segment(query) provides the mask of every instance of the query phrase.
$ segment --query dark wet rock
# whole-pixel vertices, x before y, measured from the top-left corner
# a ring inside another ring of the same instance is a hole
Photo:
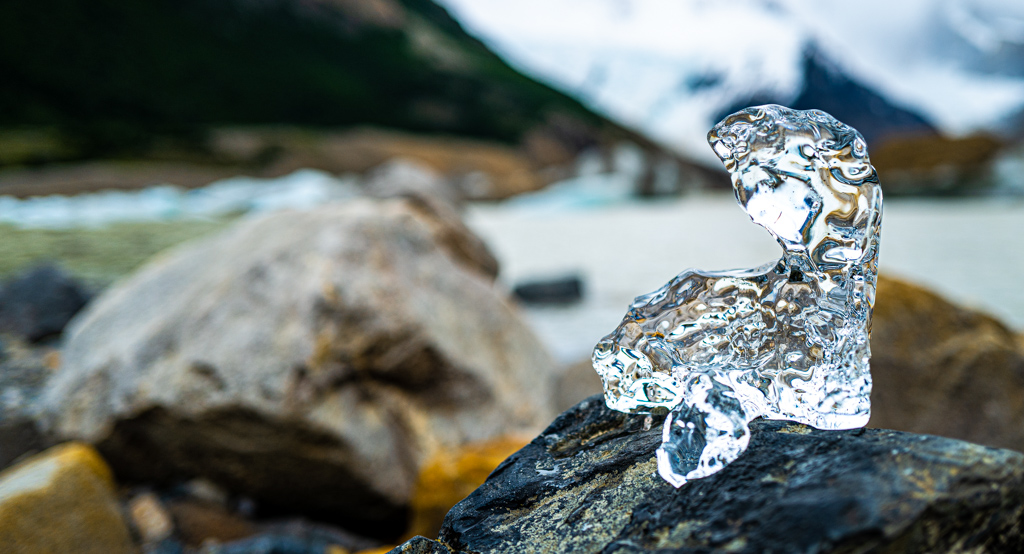
[[[388,554],[450,554],[453,552],[443,544],[436,541],[420,536],[416,536],[405,543],[391,550]]]
[[[576,275],[562,278],[526,282],[515,286],[513,290],[514,296],[520,301],[527,304],[566,304],[581,301],[583,293],[583,286],[582,279]]]
[[[84,287],[67,273],[52,265],[42,265],[27,270],[8,281],[0,289],[0,331],[21,337],[31,342],[36,342],[60,335],[69,321],[88,301],[89,295]]]
[[[1021,525],[1024,512],[1024,454],[988,448],[956,440],[884,430],[822,431],[791,422],[755,420],[749,449],[721,472],[676,489],[658,477],[655,450],[660,443],[662,418],[627,415],[607,409],[599,397],[592,397],[563,414],[539,437],[501,464],[484,484],[448,513],[436,544],[420,538],[392,552],[544,552],[946,552],[950,551],[1019,552],[1024,546]]]

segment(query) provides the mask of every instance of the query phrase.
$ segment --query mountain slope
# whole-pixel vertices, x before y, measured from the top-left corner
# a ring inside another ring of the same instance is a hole
[[[537,128],[545,128],[571,147],[580,148],[605,136],[634,136],[589,111],[573,99],[518,73],[465,31],[444,9],[427,0],[126,0],[8,0],[0,6],[0,127],[51,126],[73,140],[72,156],[93,156],[144,150],[155,136],[171,136],[195,144],[209,126],[232,124],[286,124],[316,126],[378,125],[423,132],[445,133],[515,142]]]
[[[680,153],[717,165],[704,137],[721,112],[758,93],[794,100],[804,86],[805,51],[813,43],[846,77],[890,104],[922,116],[946,135],[960,137],[983,131],[1013,133],[1007,117],[1024,109],[1024,81],[1019,54],[1024,51],[1024,5],[1018,0],[915,0],[907,3],[884,0],[838,3],[809,0],[547,0],[437,0],[452,10],[459,20],[520,69],[570,91],[598,111],[641,130]]]

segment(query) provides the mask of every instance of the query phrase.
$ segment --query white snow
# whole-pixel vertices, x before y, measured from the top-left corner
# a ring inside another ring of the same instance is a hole
[[[703,138],[716,112],[754,91],[777,91],[782,98],[797,91],[801,83],[800,64],[804,46],[813,42],[846,72],[899,104],[916,109],[949,134],[960,135],[999,126],[1003,117],[1024,107],[1024,77],[983,73],[964,66],[969,51],[958,57],[950,54],[944,32],[983,55],[1001,44],[1024,42],[1024,4],[1018,0],[863,0],[843,3],[808,0],[524,0],[439,0],[465,25],[518,68],[581,98],[594,109],[639,130],[693,158],[716,163]],[[711,87],[694,89],[688,86],[703,76],[718,79]]]
[[[360,194],[355,176],[339,178],[318,170],[304,169],[276,179],[259,179],[247,177],[235,177],[215,182],[205,187],[188,190],[171,185],[151,187],[136,191],[104,191],[67,197],[58,195],[21,199],[0,195],[0,222],[26,228],[68,228],[98,226],[120,222],[163,221],[183,219],[209,218],[286,209],[308,209],[328,201],[349,198]]]

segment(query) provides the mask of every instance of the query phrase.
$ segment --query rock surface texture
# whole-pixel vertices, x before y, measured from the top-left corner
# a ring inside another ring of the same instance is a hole
[[[110,554],[132,553],[136,551],[116,497],[110,470],[94,449],[84,444],[68,443],[48,450],[0,473],[0,548],[5,552],[24,554],[59,552]]]
[[[397,200],[361,200],[301,213],[284,212],[244,221],[221,235],[168,252],[100,297],[69,328],[63,366],[44,392],[43,407],[48,426],[59,435],[96,442],[119,476],[130,481],[203,476],[266,507],[321,516],[384,538],[400,533],[420,464],[437,451],[514,432],[536,432],[554,415],[547,409],[551,361],[543,347],[491,281],[496,267],[485,247],[456,220],[437,216],[425,203]]]
[[[486,483],[448,513],[437,541],[417,538],[392,552],[779,552],[1019,552],[1024,546],[1021,524],[1024,513],[1024,455],[942,438],[871,429],[823,431],[792,422],[754,420],[749,449],[721,472],[677,490],[657,476],[655,451],[661,441],[660,418],[650,420],[609,410],[600,397],[592,397],[563,414],[540,436],[497,468]]]

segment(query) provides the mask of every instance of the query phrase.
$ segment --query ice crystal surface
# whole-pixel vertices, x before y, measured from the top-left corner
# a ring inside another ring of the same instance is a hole
[[[707,135],[711,147],[730,172],[736,198],[755,223],[767,229],[783,247],[782,259],[758,268],[724,271],[685,270],[657,291],[636,298],[618,327],[595,346],[593,364],[603,380],[606,402],[612,409],[639,414],[668,409],[661,448],[657,452],[660,474],[676,487],[719,471],[745,451],[749,438],[748,422],[758,417],[793,420],[824,429],[845,429],[865,426],[870,414],[869,329],[875,289],[883,196],[860,133],[821,111],[799,111],[772,104],[743,110],[725,118]]]

